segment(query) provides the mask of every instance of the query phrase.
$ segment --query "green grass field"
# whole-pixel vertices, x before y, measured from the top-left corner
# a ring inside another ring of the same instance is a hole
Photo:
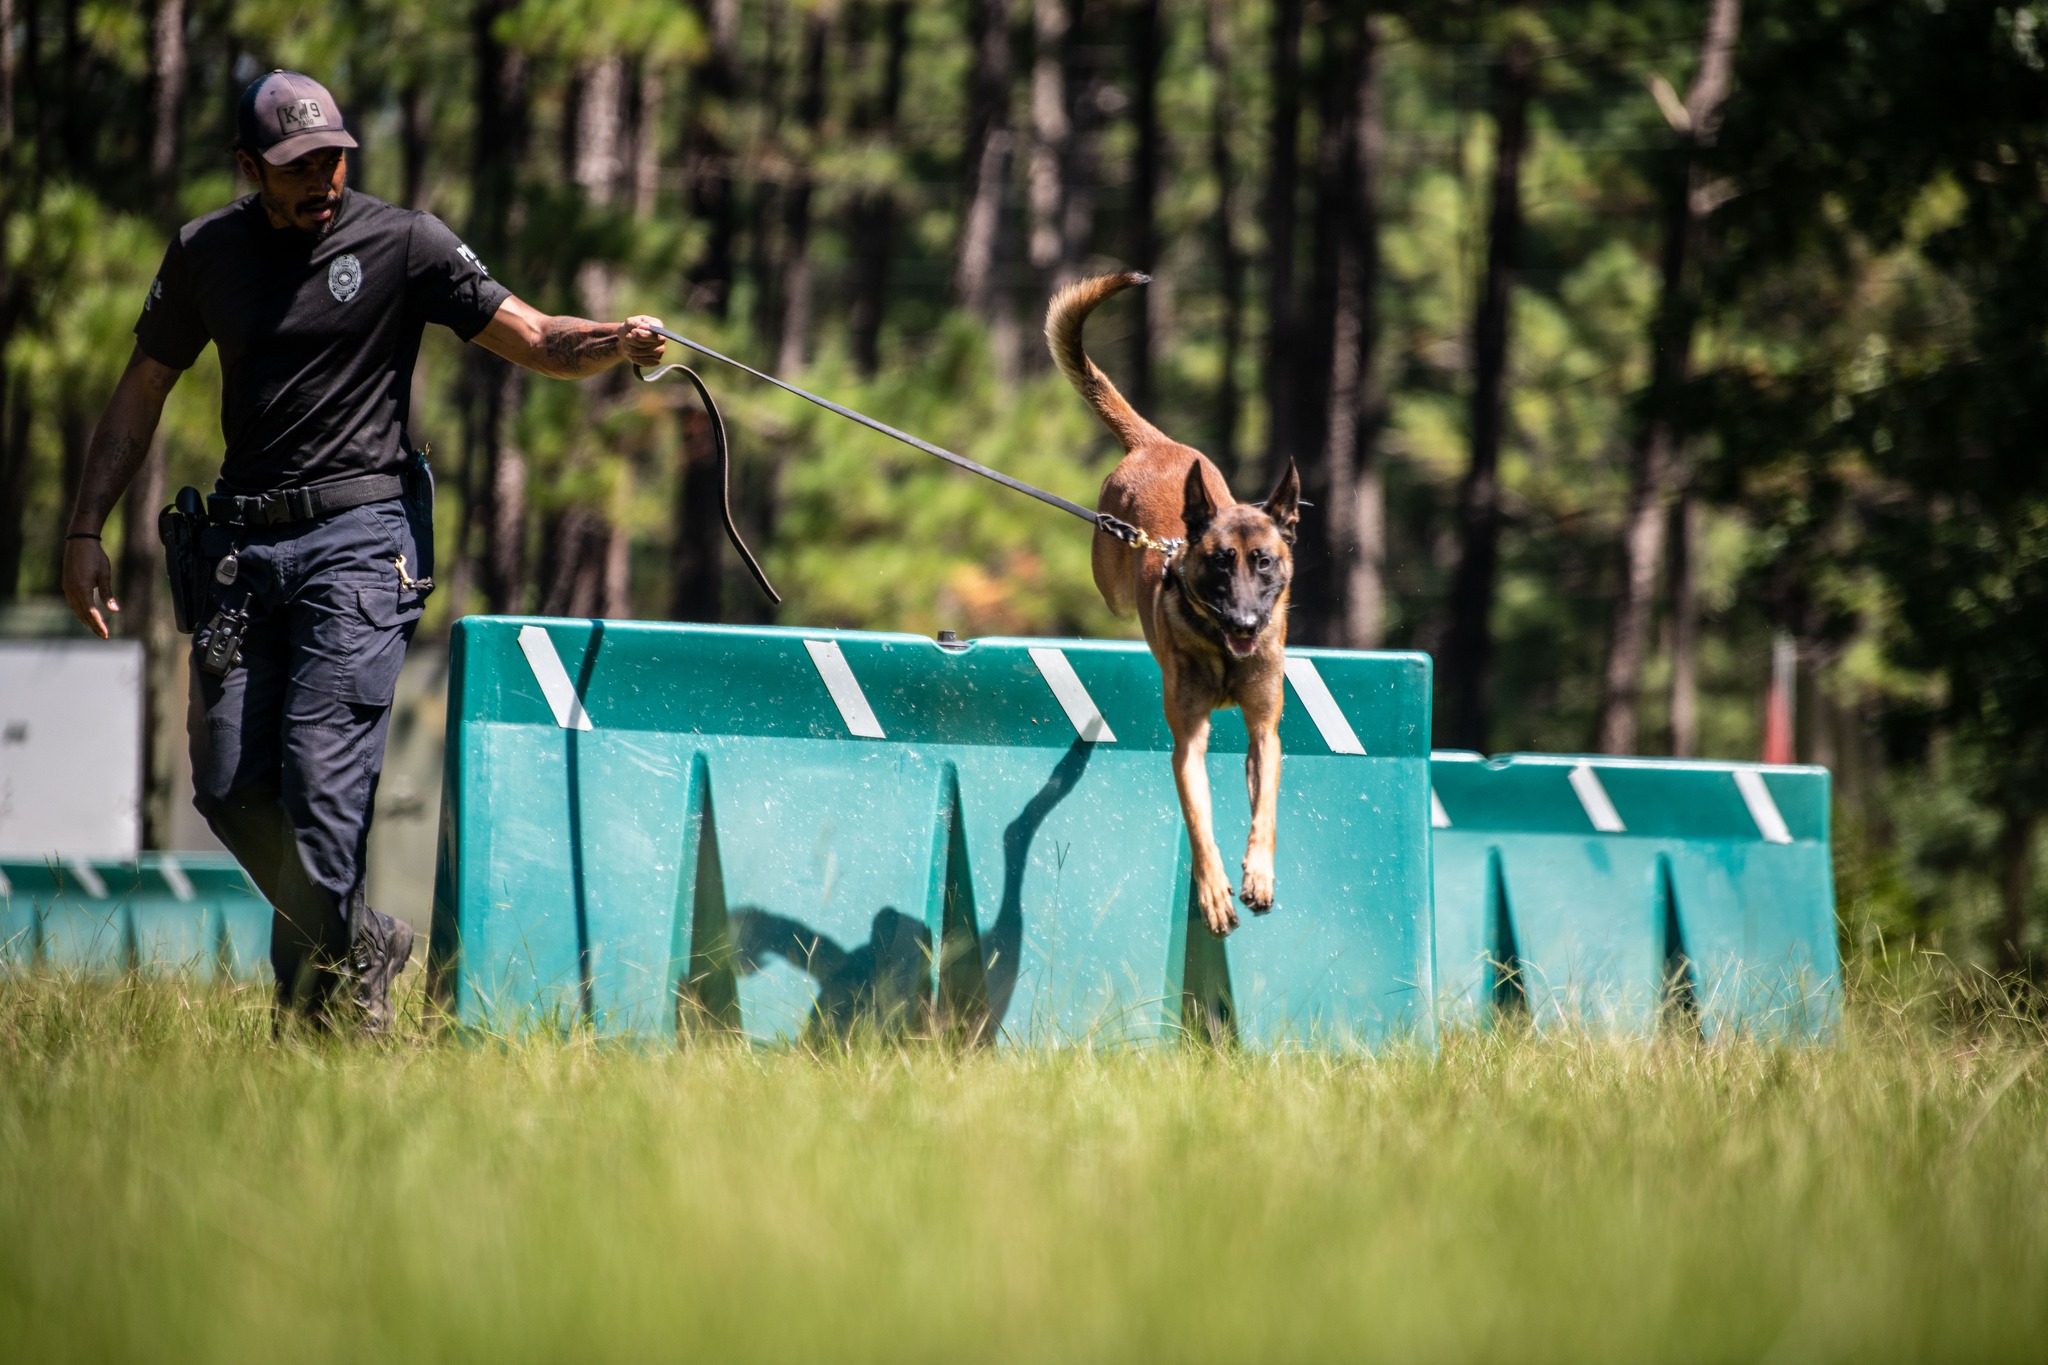
[[[1819,1049],[1457,1034],[1435,1055],[1264,1058],[1186,1050],[962,1055],[931,1046],[818,1056],[707,1045],[678,1053],[561,1042],[272,1046],[261,993],[0,978],[0,1353],[6,1360],[983,1360],[2039,1360],[2048,1355],[2048,1040],[2039,1026],[1972,1002],[1878,985],[1854,991],[1839,1040]]]

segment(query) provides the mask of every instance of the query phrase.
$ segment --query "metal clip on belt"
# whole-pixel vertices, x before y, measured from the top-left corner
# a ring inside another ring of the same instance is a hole
[[[247,496],[217,493],[207,496],[207,512],[211,521],[247,527],[261,527],[317,520],[362,506],[400,497],[404,481],[397,475],[372,474],[316,486],[282,489],[264,494]]]

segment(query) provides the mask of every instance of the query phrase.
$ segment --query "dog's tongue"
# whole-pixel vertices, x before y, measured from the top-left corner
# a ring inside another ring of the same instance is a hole
[[[1232,654],[1238,657],[1248,657],[1255,651],[1258,638],[1254,635],[1241,635],[1226,633],[1225,638],[1226,644]]]

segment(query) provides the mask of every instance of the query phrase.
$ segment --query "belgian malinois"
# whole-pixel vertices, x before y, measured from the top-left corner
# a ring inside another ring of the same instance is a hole
[[[1045,334],[1058,367],[1128,451],[1102,485],[1097,508],[1136,526],[1157,540],[1182,540],[1176,554],[1128,545],[1098,529],[1092,545],[1093,578],[1109,607],[1121,616],[1136,614],[1163,675],[1165,714],[1174,739],[1173,771],[1192,849],[1194,891],[1211,934],[1223,936],[1239,924],[1221,854],[1215,845],[1206,757],[1212,711],[1234,705],[1242,709],[1250,738],[1246,769],[1253,820],[1244,860],[1241,899],[1255,914],[1271,910],[1274,893],[1275,826],[1281,752],[1277,729],[1284,698],[1284,647],[1293,544],[1299,519],[1299,475],[1292,462],[1265,503],[1237,503],[1218,468],[1197,450],[1169,439],[1134,410],[1082,348],[1083,321],[1100,302],[1150,277],[1123,272],[1087,279],[1060,290],[1049,306]]]

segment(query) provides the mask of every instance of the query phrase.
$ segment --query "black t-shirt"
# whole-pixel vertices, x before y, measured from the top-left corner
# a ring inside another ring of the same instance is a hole
[[[139,344],[148,356],[174,369],[188,369],[210,340],[218,346],[223,376],[224,488],[246,494],[400,469],[411,446],[407,424],[412,375],[425,323],[442,323],[467,341],[486,325],[509,294],[439,219],[348,190],[332,229],[321,237],[271,226],[255,195],[186,224],[170,244],[135,329]]]

